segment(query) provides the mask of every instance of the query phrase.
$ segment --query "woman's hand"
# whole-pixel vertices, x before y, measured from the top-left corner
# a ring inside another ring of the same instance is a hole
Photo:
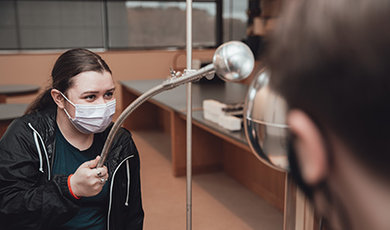
[[[98,156],[93,160],[85,162],[81,165],[79,167],[74,174],[70,179],[70,185],[73,192],[77,197],[90,197],[99,194],[108,178],[108,174],[106,166],[101,167],[97,168],[96,167],[100,159],[100,156]]]

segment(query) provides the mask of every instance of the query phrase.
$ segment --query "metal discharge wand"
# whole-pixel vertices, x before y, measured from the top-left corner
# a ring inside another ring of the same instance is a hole
[[[221,78],[226,81],[239,81],[248,77],[251,73],[254,67],[254,57],[252,52],[247,45],[238,41],[230,41],[219,46],[214,54],[212,63],[194,72],[190,72],[177,77],[175,76],[163,82],[159,85],[152,88],[140,96],[129,105],[120,115],[109,133],[100,156],[102,156],[97,166],[98,167],[102,166],[107,158],[110,147],[117,132],[127,117],[139,106],[147,100],[155,95],[167,90],[169,90],[186,83],[198,80],[205,76],[209,76],[215,73]]]

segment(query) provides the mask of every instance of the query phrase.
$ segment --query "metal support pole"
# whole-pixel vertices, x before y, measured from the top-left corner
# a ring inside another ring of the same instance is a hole
[[[294,230],[295,228],[296,222],[296,196],[297,188],[290,174],[286,172],[285,183],[285,187],[284,208],[284,213],[283,218],[284,216],[283,222],[284,222],[283,226],[283,230]]]
[[[109,38],[108,21],[108,5],[107,0],[104,0],[102,3],[102,19],[103,37],[103,45],[105,50],[107,51],[109,48]]]
[[[186,230],[192,230],[192,89],[191,82],[187,84],[187,104],[186,135],[187,144],[186,147],[186,189],[187,193],[186,198],[186,209],[187,213]],[[186,3],[186,61],[187,63],[186,68],[187,72],[190,72],[192,68],[191,63],[192,65],[192,0],[187,0]]]

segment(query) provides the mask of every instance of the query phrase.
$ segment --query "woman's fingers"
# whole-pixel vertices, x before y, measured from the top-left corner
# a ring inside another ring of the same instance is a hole
[[[71,178],[70,182],[73,192],[78,196],[87,196],[85,197],[93,196],[99,193],[105,183],[108,179],[108,171],[106,166],[96,168],[97,163],[101,157],[99,156],[94,159],[95,160],[88,161],[84,163],[79,167]]]
[[[88,161],[85,162],[78,167],[81,168],[87,168],[92,169],[96,168],[97,165],[100,159],[100,156],[97,156],[95,159]]]
[[[105,183],[108,179],[106,178],[98,178],[100,179],[100,183],[104,185]]]
[[[99,156],[96,157],[96,158],[90,161],[88,161],[88,167],[92,169],[95,168],[96,168],[97,165],[101,157]]]
[[[107,169],[104,165],[103,167],[101,167],[93,169],[94,170],[95,170],[96,177],[102,178],[107,176],[108,172],[107,173]]]
[[[108,174],[107,169],[104,165],[103,167],[96,168],[96,175],[98,179],[100,184],[105,184],[105,183],[108,179]]]

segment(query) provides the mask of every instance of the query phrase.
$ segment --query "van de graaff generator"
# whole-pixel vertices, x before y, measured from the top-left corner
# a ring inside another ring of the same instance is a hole
[[[161,92],[169,90],[186,83],[193,82],[205,77],[213,76],[215,72],[221,79],[228,81],[239,81],[248,77],[251,73],[254,67],[254,57],[252,52],[247,45],[238,41],[231,41],[226,43],[225,43],[218,47],[213,57],[213,62],[210,64],[194,72],[186,72],[179,76],[174,75],[169,79],[165,81],[141,95],[128,106],[120,115],[114,124],[108,136],[100,156],[101,158],[97,166],[97,167],[101,167],[104,163],[106,159],[114,137],[126,118],[139,106],[147,100]]]

